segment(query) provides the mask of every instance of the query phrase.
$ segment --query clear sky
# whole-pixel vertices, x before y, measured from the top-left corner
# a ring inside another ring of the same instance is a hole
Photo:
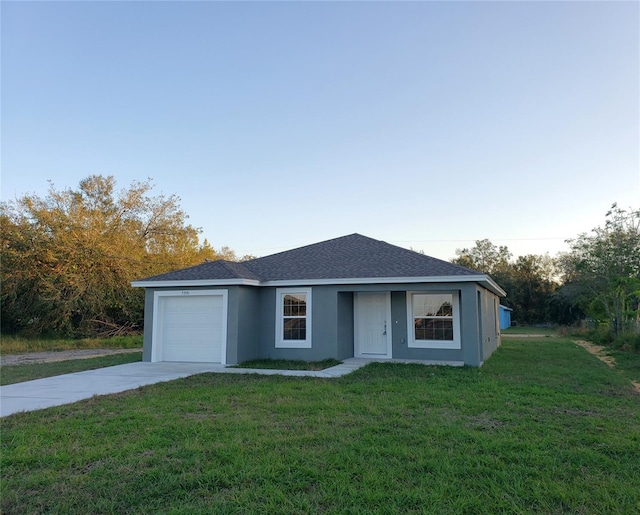
[[[640,58],[639,2],[108,2],[10,2],[1,2],[2,200],[32,192],[44,195],[51,179],[59,189],[75,186],[90,174],[115,175],[121,188],[150,176],[156,183],[155,193],[177,194],[192,223],[217,249],[225,244],[240,254],[263,255],[356,232],[448,260],[483,237],[510,248],[515,255],[564,251],[564,241],[601,224],[611,203],[640,208]]]

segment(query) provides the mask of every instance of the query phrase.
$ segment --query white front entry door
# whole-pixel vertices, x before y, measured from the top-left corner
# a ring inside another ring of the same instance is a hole
[[[381,293],[377,292],[369,293],[355,293],[354,301],[355,349],[355,357],[392,358],[391,345],[390,294],[386,292]]]

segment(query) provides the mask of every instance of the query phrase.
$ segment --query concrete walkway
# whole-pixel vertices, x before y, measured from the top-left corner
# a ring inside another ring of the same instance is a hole
[[[345,375],[375,360],[355,358],[349,358],[339,365],[319,371],[250,369],[228,368],[224,365],[191,363],[158,363],[138,362],[74,373],[8,385],[0,387],[0,418],[22,411],[31,411],[75,402],[98,395],[113,394],[151,384],[172,380],[206,372],[244,374],[280,375],[302,377],[336,378]]]

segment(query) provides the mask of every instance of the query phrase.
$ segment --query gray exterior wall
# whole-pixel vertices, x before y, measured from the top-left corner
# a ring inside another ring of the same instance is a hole
[[[466,365],[479,366],[487,359],[499,344],[498,315],[496,310],[498,296],[474,283],[440,283],[406,284],[330,285],[312,286],[312,348],[306,349],[276,348],[276,288],[244,286],[205,287],[201,289],[224,289],[228,291],[227,345],[226,353],[228,365],[258,358],[293,359],[313,361],[329,358],[345,359],[354,355],[354,292],[391,292],[391,318],[392,358],[397,359],[407,359],[462,362]],[[407,300],[407,291],[451,292],[459,296],[461,349],[430,349],[412,348],[408,347]],[[148,288],[145,297],[145,319],[143,361],[150,361],[152,340],[154,291],[187,289],[194,290],[199,288]]]
[[[481,363],[491,355],[500,344],[499,313],[499,298],[488,291],[478,287],[478,301],[480,305],[480,319],[482,350]]]
[[[238,291],[238,287],[229,288],[228,299],[227,328],[227,337],[226,360],[227,363],[233,364],[237,363],[238,347],[239,319],[240,319],[240,305]]]
[[[154,313],[153,312],[154,289],[148,288],[145,291],[144,318],[143,352],[142,362],[151,362],[152,337]]]
[[[354,299],[353,292],[337,292],[338,299],[337,312],[338,310],[337,359],[342,360],[353,356],[354,352]]]
[[[458,283],[436,284],[424,284],[312,286],[312,349],[284,349],[275,347],[276,288],[263,288],[262,327],[260,339],[260,358],[319,360],[330,357],[342,359],[354,356],[354,314],[353,293],[358,292],[382,292],[391,291],[392,358],[440,361],[457,361],[472,366],[479,366],[495,349],[496,335],[490,334],[485,321],[485,335],[481,334],[479,322],[483,309],[479,309],[476,298],[478,290],[488,298],[498,298],[492,293],[472,283]],[[461,314],[460,319],[461,349],[432,349],[412,348],[408,346],[406,291],[452,292],[459,296]]]
[[[462,349],[426,349],[409,347],[408,342],[409,338],[407,320],[410,315],[407,311],[407,291],[427,291],[420,288],[413,287],[405,291],[391,291],[391,297],[392,319],[392,358],[399,359],[430,360],[439,361],[463,361],[463,353]],[[461,346],[464,348],[466,340],[472,339],[473,335],[465,332],[463,326],[463,319],[461,316]],[[450,288],[447,288],[446,292],[455,291]],[[442,291],[437,289],[432,291]]]
[[[227,363],[231,364],[235,364],[254,359],[259,356],[259,349],[260,319],[257,315],[260,311],[260,290],[253,287],[241,286],[237,288],[237,294],[232,297],[237,300],[237,305],[232,308],[230,299],[229,312],[229,321],[232,317],[232,311],[237,310],[237,327],[235,327],[235,334],[228,333]],[[229,353],[232,348],[234,353]],[[231,291],[230,291],[229,296],[231,300]]]
[[[312,288],[312,348],[276,348],[276,288],[261,288],[261,326],[259,332],[259,358],[286,359],[314,361],[338,357],[338,298],[337,293],[332,287],[316,286]],[[353,349],[351,349],[351,357],[353,354]]]

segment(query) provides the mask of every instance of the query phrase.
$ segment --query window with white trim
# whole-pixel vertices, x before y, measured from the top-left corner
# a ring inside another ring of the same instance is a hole
[[[460,349],[459,315],[459,303],[457,294],[450,293],[408,292],[407,297],[408,329],[408,347],[424,348]]]
[[[279,348],[311,348],[311,288],[287,288],[287,289],[276,289],[277,305],[276,336],[275,346]]]

